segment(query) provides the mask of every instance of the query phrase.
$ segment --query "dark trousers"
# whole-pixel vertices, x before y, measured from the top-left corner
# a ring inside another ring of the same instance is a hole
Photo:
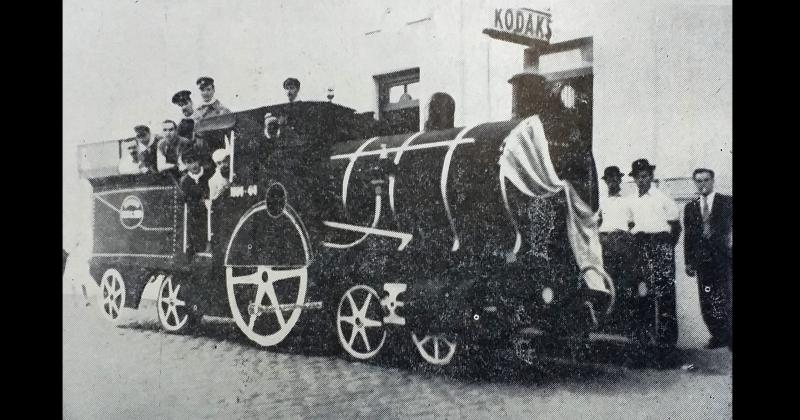
[[[725,344],[730,344],[732,330],[731,326],[732,304],[732,275],[730,261],[712,261],[698,266],[698,283],[700,304],[703,318],[713,338]]]
[[[630,334],[632,325],[631,321],[637,317],[636,294],[636,282],[634,260],[633,237],[629,232],[615,231],[613,232],[601,232],[600,237],[604,267],[611,278],[615,287],[616,299],[612,314],[604,319],[603,328],[612,333]]]
[[[676,345],[678,336],[678,326],[676,312],[676,297],[674,247],[671,234],[665,232],[652,234],[648,233],[639,233],[634,236],[634,240],[636,255],[635,269],[637,282],[637,288],[641,302],[640,306],[639,327],[640,341],[648,341],[652,344],[671,347]]]

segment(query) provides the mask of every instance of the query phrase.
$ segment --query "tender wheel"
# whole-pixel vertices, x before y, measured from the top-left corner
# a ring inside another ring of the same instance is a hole
[[[427,335],[420,339],[412,332],[411,336],[412,340],[419,354],[425,361],[433,365],[446,365],[450,363],[456,351],[457,346],[455,338],[451,340],[443,335]]]
[[[100,292],[98,295],[98,304],[105,318],[114,323],[118,323],[120,319],[121,311],[125,304],[126,295],[125,284],[122,276],[120,272],[114,268],[110,268],[105,271],[102,277],[100,284]]]
[[[337,331],[340,343],[347,352],[356,359],[363,360],[373,357],[380,351],[385,342],[387,332],[383,327],[383,314],[379,302],[380,298],[378,294],[373,288],[363,285],[356,285],[345,292],[340,301],[337,312]]]
[[[186,290],[182,288],[182,284],[171,275],[168,275],[161,283],[157,301],[158,317],[161,324],[164,329],[169,332],[184,332],[192,327],[199,321],[198,317],[186,302]]]
[[[262,346],[274,346],[283,341],[296,325],[305,303],[308,281],[308,267],[311,260],[310,241],[299,217],[287,203],[275,217],[267,213],[267,203],[262,201],[250,209],[240,220],[233,232],[225,257],[227,294],[232,315],[238,327],[249,339]]]

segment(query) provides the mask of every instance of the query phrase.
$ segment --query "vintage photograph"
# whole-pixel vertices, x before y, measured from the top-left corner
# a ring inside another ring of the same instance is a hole
[[[733,417],[732,1],[728,0],[322,0],[67,0],[63,2],[63,375],[64,419],[203,419],[343,418],[724,419]]]

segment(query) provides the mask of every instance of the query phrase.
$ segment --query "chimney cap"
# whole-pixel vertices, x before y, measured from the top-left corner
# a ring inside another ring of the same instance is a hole
[[[515,83],[522,79],[526,79],[526,81],[543,83],[547,80],[542,74],[531,72],[522,72],[524,73],[519,73],[515,75],[508,80],[508,83],[514,84]]]

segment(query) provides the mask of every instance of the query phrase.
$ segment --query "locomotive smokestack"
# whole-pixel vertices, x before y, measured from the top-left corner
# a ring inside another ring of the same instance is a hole
[[[547,108],[548,96],[545,90],[545,77],[535,73],[519,73],[511,78],[508,82],[512,85],[512,114],[513,118],[523,118],[542,113]]]

